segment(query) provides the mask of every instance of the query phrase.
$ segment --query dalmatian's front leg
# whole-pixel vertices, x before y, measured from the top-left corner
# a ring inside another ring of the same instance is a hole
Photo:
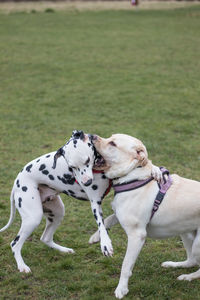
[[[101,205],[101,201],[97,201],[93,200],[91,202],[91,206],[93,214],[97,223],[100,236],[100,241],[101,249],[102,253],[106,256],[112,256],[113,254],[113,250],[112,243],[109,237],[106,229],[104,225],[103,216]]]

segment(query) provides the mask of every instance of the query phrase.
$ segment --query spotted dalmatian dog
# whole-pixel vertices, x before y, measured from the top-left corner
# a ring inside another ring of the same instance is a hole
[[[92,211],[98,226],[99,232],[95,236],[90,239],[90,243],[100,240],[102,253],[107,256],[112,256],[113,252],[112,244],[104,224],[101,205],[103,199],[108,191],[110,186],[110,182],[103,173],[94,171],[93,169],[95,158],[98,162],[98,156],[92,143],[91,136],[83,133],[82,131],[74,131],[69,141],[61,148],[56,152],[49,153],[35,159],[27,164],[18,175],[14,183],[10,198],[11,204],[11,209],[10,218],[7,224],[0,231],[1,232],[7,229],[11,224],[14,218],[16,207],[22,219],[21,227],[15,239],[11,242],[11,246],[19,271],[27,273],[31,271],[22,258],[21,251],[23,245],[26,240],[40,223],[44,214],[46,221],[46,227],[41,237],[41,241],[50,247],[66,253],[74,253],[73,249],[61,246],[54,242],[53,237],[55,231],[63,219],[65,212],[64,205],[59,194],[63,193],[81,200],[90,200]],[[112,215],[104,221],[109,227],[117,223],[116,216]],[[154,176],[159,177],[160,171],[156,166]]]

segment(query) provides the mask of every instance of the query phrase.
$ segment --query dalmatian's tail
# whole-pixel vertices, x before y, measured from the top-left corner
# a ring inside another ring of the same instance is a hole
[[[0,232],[2,232],[8,228],[12,223],[14,219],[16,210],[14,198],[14,194],[13,190],[12,190],[10,198],[11,205],[10,216],[8,223],[1,229],[0,228]]]

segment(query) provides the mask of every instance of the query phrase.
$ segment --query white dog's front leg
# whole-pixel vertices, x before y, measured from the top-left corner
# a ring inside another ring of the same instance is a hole
[[[152,168],[151,173],[152,177],[160,183],[164,183],[162,173],[159,167],[156,166],[152,164]]]
[[[97,203],[98,202],[93,200],[91,203],[91,207],[97,224],[98,226],[100,237],[101,250],[104,255],[107,256],[112,256],[113,254],[113,249],[111,241],[109,237],[103,221],[103,217],[101,205]]]
[[[118,285],[115,291],[115,294],[116,298],[120,299],[124,297],[128,292],[128,282],[129,278],[132,274],[132,270],[136,261],[137,258],[144,244],[145,240],[146,234],[145,230],[140,231],[136,230],[138,231],[132,231],[131,235],[128,235],[128,244],[126,253],[122,266],[120,278]]]

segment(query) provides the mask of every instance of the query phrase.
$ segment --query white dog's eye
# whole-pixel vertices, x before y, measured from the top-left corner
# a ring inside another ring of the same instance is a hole
[[[112,140],[111,142],[110,140],[109,145],[116,147],[117,146]]]

